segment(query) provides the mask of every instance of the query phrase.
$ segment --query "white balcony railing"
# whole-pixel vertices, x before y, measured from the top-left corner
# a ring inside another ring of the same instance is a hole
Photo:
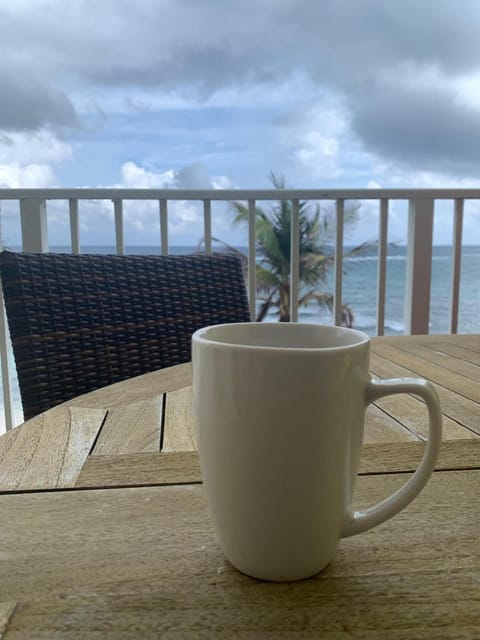
[[[249,218],[248,241],[248,284],[250,305],[253,317],[256,306],[256,288],[255,213],[257,202],[287,200],[292,203],[291,254],[291,321],[298,321],[299,265],[299,230],[298,207],[300,201],[329,201],[335,203],[336,225],[334,248],[333,306],[332,321],[336,324],[341,324],[342,310],[344,228],[344,201],[377,201],[379,210],[376,315],[376,333],[383,336],[385,318],[387,245],[387,235],[390,200],[405,200],[409,202],[404,313],[405,333],[429,333],[431,271],[434,206],[436,201],[453,201],[452,268],[451,272],[449,326],[450,333],[456,333],[458,328],[463,213],[465,200],[480,200],[480,189],[419,189],[413,190],[393,189],[290,190],[169,190],[147,189],[0,189],[0,201],[17,201],[21,225],[22,246],[24,251],[43,252],[48,251],[47,202],[57,200],[68,201],[71,252],[81,253],[79,214],[79,201],[104,201],[112,203],[116,251],[119,255],[125,252],[123,205],[126,200],[146,200],[158,202],[160,233],[158,240],[160,252],[166,255],[169,251],[168,223],[169,219],[169,204],[173,201],[200,201],[203,205],[203,230],[206,252],[212,251],[212,201],[243,201],[248,203]],[[7,429],[13,424],[9,362],[3,303],[0,312],[0,342],[5,420]]]

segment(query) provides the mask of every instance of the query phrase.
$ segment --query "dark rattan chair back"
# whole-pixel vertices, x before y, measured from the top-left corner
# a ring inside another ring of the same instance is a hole
[[[191,356],[191,334],[205,325],[246,321],[250,320],[244,277],[240,260],[233,255],[139,256],[46,254],[17,253],[5,251],[0,254],[0,272],[25,419],[76,396],[119,381],[155,370],[189,361]]]

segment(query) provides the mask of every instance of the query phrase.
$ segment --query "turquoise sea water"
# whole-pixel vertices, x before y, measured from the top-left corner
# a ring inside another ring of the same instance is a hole
[[[375,335],[377,260],[376,249],[371,249],[364,255],[345,259],[345,270],[343,284],[343,300],[352,308],[355,318],[354,327],[371,335]],[[462,254],[459,324],[459,333],[480,333],[480,246],[465,246]],[[430,333],[448,333],[452,270],[451,247],[436,246],[433,251],[430,325]],[[404,329],[403,320],[406,256],[406,247],[393,246],[389,248],[387,262],[387,280],[385,322],[385,333],[391,335],[401,335]],[[299,310],[299,321],[332,323],[330,313],[312,304]],[[16,422],[22,422],[21,404],[16,380],[12,380]],[[139,246],[126,248],[126,253],[147,255],[160,253],[158,247]],[[82,253],[114,253],[113,247],[98,246],[82,247]],[[178,246],[171,248],[171,253],[186,254],[194,251],[193,247]],[[4,430],[3,405],[0,398],[0,433]],[[52,247],[51,251],[70,252],[70,247]],[[267,321],[277,321],[273,312],[267,317]],[[326,286],[326,290],[332,290],[331,283],[332,273]],[[14,370],[12,358],[10,369]]]

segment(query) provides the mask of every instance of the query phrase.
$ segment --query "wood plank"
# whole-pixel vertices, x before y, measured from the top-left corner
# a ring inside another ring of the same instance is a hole
[[[426,445],[422,440],[413,442],[388,444],[365,444],[362,451],[362,456],[360,464],[360,474],[364,474],[413,471],[417,468],[423,455]],[[480,465],[480,440],[459,440],[443,441],[436,467],[436,471],[470,469],[478,469]]]
[[[421,358],[432,363],[437,364],[446,369],[453,371],[474,381],[480,382],[480,366],[443,352],[440,345],[437,349],[433,344],[426,346],[420,344],[410,345],[407,343],[401,350],[412,354],[416,357]]]
[[[480,334],[421,334],[417,335],[411,335],[372,337],[371,340],[373,351],[378,344],[388,344],[392,346],[400,346],[405,343],[414,344],[423,344],[427,345],[434,342],[449,344],[457,344],[480,351]]]
[[[436,341],[428,342],[429,347],[441,352],[471,363],[480,366],[480,353],[473,351],[470,347],[460,345],[455,342],[450,342],[444,341],[440,342]]]
[[[185,580],[177,580],[142,592],[61,598],[37,599],[21,603],[18,607],[7,640],[28,640],[32,638],[81,639],[137,640],[141,638],[163,638],[183,640],[291,640],[296,637],[305,640],[349,640],[356,638],[375,640],[390,638],[397,640],[475,640],[478,636],[478,592],[474,576],[465,569],[452,580],[438,569],[433,569],[431,576],[418,573],[380,576],[376,573],[358,578],[343,576],[336,581],[333,574],[305,581],[301,584],[279,585],[248,581],[246,577],[232,585],[231,568],[220,564],[218,568],[219,576],[209,574],[207,585],[187,584]],[[181,587],[183,598],[178,591]]]
[[[177,484],[201,482],[200,467],[197,450],[187,452],[164,452],[152,454],[134,454],[114,456],[103,456],[89,457],[83,467],[76,484],[76,488],[88,488],[134,486],[141,486],[151,484]],[[425,441],[410,441],[378,444],[368,443],[364,444],[360,465],[360,475],[390,472],[404,472],[416,469],[425,449]],[[438,461],[436,466],[436,470],[455,469],[474,469],[480,467],[480,440],[447,441],[442,444]]]
[[[163,451],[188,451],[197,449],[197,444],[193,414],[193,409],[192,386],[175,391],[166,394],[165,414],[164,430]]]
[[[92,453],[93,456],[100,455],[114,455],[132,452],[152,452],[160,450],[160,446],[163,406],[163,394],[155,397],[128,405],[118,406],[108,411],[106,419]]]
[[[166,403],[163,451],[189,451],[197,449],[196,436],[192,411],[192,387],[187,388],[167,394]],[[365,434],[364,438],[365,442],[390,442],[416,440],[416,436],[403,426],[397,419],[392,417],[377,407],[369,405],[366,415]]]
[[[480,434],[480,405],[477,403],[438,384],[434,384],[439,396],[443,415],[449,418],[467,430]],[[380,356],[372,354],[370,366],[372,372],[376,375],[382,378],[412,376],[412,371]],[[448,424],[446,424],[444,438],[451,438],[450,433],[448,431]]]
[[[40,415],[8,433],[5,438],[0,438],[1,459],[0,464],[0,491],[44,489],[72,487],[100,429],[106,412],[101,409],[66,408],[62,406]]]
[[[414,440],[419,438],[408,430],[397,420],[393,418],[376,405],[369,405],[366,410],[366,414],[364,438],[364,443],[375,443],[402,442]]]
[[[164,452],[160,453],[135,453],[126,455],[90,456],[85,463],[76,483],[76,488],[96,488],[118,486],[133,486],[188,483],[201,482],[200,468],[197,451]]]
[[[80,396],[68,402],[68,406],[81,406],[89,408],[106,408],[111,409],[117,406],[123,406],[147,400],[167,392],[177,390],[192,384],[192,373],[191,362],[171,367],[162,369],[126,380]]]
[[[375,353],[388,360],[409,370],[411,375],[420,376],[432,381],[476,402],[480,402],[480,386],[477,382],[459,374],[451,371],[440,366],[417,357],[405,351],[401,348],[393,347],[386,344],[382,345],[377,345]]]
[[[377,405],[390,416],[399,422],[421,439],[425,441],[428,437],[428,415],[427,410],[423,401],[416,397],[404,394],[389,396],[381,399],[375,403]],[[480,438],[480,435],[467,429],[447,416],[443,416],[443,440],[456,439]]]
[[[13,601],[7,601],[5,602],[0,602],[0,640],[5,639],[5,634],[10,620],[17,605],[17,602]]]
[[[200,486],[191,486],[47,493],[0,496],[0,511],[3,515],[2,540],[6,553],[0,590],[0,599],[19,600],[9,625],[5,640],[24,638],[87,638],[100,637],[123,638],[156,637],[207,638],[355,638],[476,638],[480,609],[480,557],[478,553],[478,527],[480,507],[477,497],[480,475],[480,471],[437,472],[417,499],[397,517],[370,532],[340,541],[334,561],[317,577],[296,583],[274,584],[249,579],[227,564],[216,541]],[[360,477],[357,489],[357,506],[373,504],[405,482],[403,474]]]

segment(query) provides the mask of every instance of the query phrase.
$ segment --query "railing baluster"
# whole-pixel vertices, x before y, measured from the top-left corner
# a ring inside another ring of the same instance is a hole
[[[113,200],[114,204],[115,233],[116,243],[116,253],[119,255],[125,255],[124,234],[123,209],[123,201],[120,199]]]
[[[207,199],[209,200],[204,200],[204,230],[205,246],[205,250],[206,254],[212,254],[212,236],[211,207],[211,200]]]
[[[8,336],[7,322],[3,294],[2,284],[0,280],[0,359],[2,382],[2,392],[4,417],[6,430],[11,429],[14,424],[12,394],[11,385],[10,359],[11,351]],[[4,250],[2,238],[0,234],[0,250]]]
[[[251,320],[254,321],[256,318],[256,200],[249,200],[248,203],[248,281],[249,303]]]
[[[334,265],[335,269],[334,278],[334,324],[338,326],[342,325],[343,313],[342,287],[343,269],[343,250],[344,228],[344,199],[340,198],[336,200],[336,229],[335,252],[335,261]]]
[[[387,241],[388,233],[388,208],[389,204],[388,199],[382,198],[380,201],[379,224],[378,266],[377,279],[377,303],[376,332],[378,336],[384,336],[385,310],[386,276]]]
[[[11,429],[14,423],[13,414],[13,408],[11,388],[10,361],[9,363],[10,347],[8,340],[8,335],[2,286],[0,282],[0,353],[2,380],[3,399],[5,423],[6,430]]]
[[[460,289],[461,262],[462,250],[462,239],[463,223],[464,201],[462,198],[456,198],[454,202],[453,247],[453,266],[452,271],[451,294],[450,323],[450,333],[456,334],[458,331],[459,301]]]
[[[168,255],[169,248],[168,237],[168,209],[167,200],[159,200],[160,227],[161,254],[165,256]]]
[[[433,222],[434,202],[432,198],[418,198],[409,200],[409,211],[405,295],[405,306],[404,321],[406,334],[428,334],[429,330],[430,296],[432,261]]]
[[[70,226],[71,246],[73,254],[80,254],[79,231],[78,199],[69,199],[69,208]]]
[[[290,322],[298,322],[299,279],[300,242],[299,206],[299,200],[295,198],[292,202],[291,235],[290,258]]]
[[[48,251],[48,240],[47,221],[46,202],[44,199],[32,198],[21,198],[20,203],[21,229],[23,251],[41,253]]]

